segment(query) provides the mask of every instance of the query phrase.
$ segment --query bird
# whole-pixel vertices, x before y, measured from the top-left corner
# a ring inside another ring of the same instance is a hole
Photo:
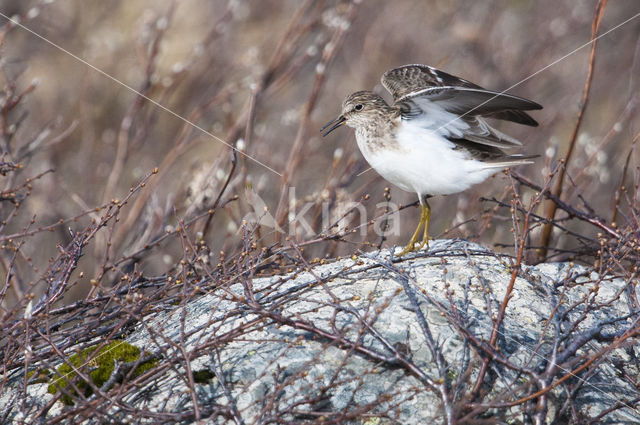
[[[341,114],[320,129],[324,137],[343,125],[354,128],[358,147],[368,164],[385,179],[404,191],[416,193],[421,207],[420,221],[408,244],[397,256],[402,256],[429,246],[429,227],[432,211],[427,199],[434,196],[455,194],[463,191],[505,168],[533,162],[534,155],[511,154],[504,151],[523,145],[519,141],[491,127],[485,119],[499,119],[534,127],[539,125],[526,111],[543,109],[540,104],[508,93],[487,90],[469,81],[427,65],[409,64],[386,71],[381,78],[382,85],[394,98],[390,105],[379,95],[371,91],[358,91],[347,96],[342,104]],[[418,242],[421,232],[423,238]]]

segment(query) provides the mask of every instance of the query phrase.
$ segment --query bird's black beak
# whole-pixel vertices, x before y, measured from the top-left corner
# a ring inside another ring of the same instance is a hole
[[[328,135],[331,132],[341,126],[345,124],[346,120],[345,116],[340,115],[340,116],[324,125],[320,130],[323,134],[323,137]]]

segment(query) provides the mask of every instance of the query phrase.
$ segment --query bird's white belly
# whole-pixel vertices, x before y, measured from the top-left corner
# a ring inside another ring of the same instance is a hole
[[[358,145],[365,158],[374,169],[387,180],[405,191],[414,192],[420,195],[443,195],[461,192],[483,181],[498,170],[479,161],[467,158],[464,151],[458,150],[453,150],[454,144],[443,137],[431,131],[411,126],[402,125],[397,133],[398,141],[396,148],[380,149],[375,146],[370,146],[358,138]]]

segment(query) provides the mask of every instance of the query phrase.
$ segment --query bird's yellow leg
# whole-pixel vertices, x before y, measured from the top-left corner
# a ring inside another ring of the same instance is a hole
[[[418,250],[422,249],[426,245],[428,251],[429,247],[429,238],[428,234],[431,214],[431,210],[430,206],[425,199],[422,209],[422,214],[425,216],[423,237],[422,241],[417,249]]]
[[[406,247],[397,256],[402,256],[408,253],[416,250],[415,245],[418,241],[418,237],[423,226],[425,226],[423,240],[420,244],[419,249],[420,249],[426,244],[428,244],[428,226],[430,218],[431,209],[425,201],[426,206],[422,205],[421,215],[419,223],[415,231]]]

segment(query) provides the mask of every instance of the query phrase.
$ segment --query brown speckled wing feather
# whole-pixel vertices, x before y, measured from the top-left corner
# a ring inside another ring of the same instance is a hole
[[[465,87],[479,89],[483,88],[468,81],[449,74],[426,65],[412,64],[392,69],[384,73],[381,79],[382,84],[393,96],[395,102],[409,95],[427,88],[448,86],[459,87]]]
[[[519,154],[511,155],[494,146],[483,145],[466,139],[451,139],[455,146],[454,150],[461,150],[466,152],[468,156],[474,159],[482,161],[486,163],[505,164],[512,164],[514,165],[527,163],[531,163],[531,159],[535,158],[539,155],[525,155]]]

